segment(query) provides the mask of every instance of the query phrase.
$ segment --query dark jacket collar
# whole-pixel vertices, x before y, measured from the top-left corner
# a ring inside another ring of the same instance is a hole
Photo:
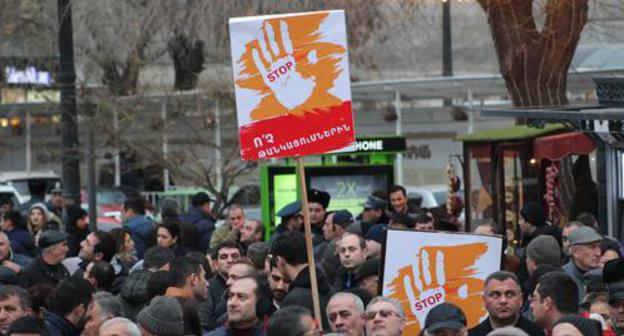
[[[49,311],[46,311],[44,317],[51,330],[53,335],[58,336],[76,336],[80,335],[81,331],[77,328],[69,321],[65,317],[61,316]]]

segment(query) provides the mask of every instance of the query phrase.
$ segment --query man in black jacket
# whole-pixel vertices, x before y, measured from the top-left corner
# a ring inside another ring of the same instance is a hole
[[[62,280],[68,278],[70,273],[62,263],[68,251],[67,238],[69,237],[64,233],[54,230],[46,230],[41,235],[39,239],[39,247],[41,251],[41,255],[39,256],[24,268],[20,274],[20,283],[22,287],[27,288],[36,284],[48,284],[55,286]]]
[[[279,236],[273,243],[271,247],[272,264],[279,269],[284,276],[286,280],[291,282],[289,288],[288,292],[281,303],[281,308],[293,305],[301,306],[313,311],[313,306],[309,264],[307,262],[307,255],[304,235],[298,232],[288,231]],[[325,311],[327,303],[333,294],[333,289],[330,284],[323,271],[317,267],[316,273],[321,311]],[[329,324],[325,315],[321,314],[324,329],[329,329]]]
[[[192,197],[191,200],[192,207],[185,213],[180,216],[180,220],[184,223],[193,225],[198,229],[201,236],[203,250],[208,252],[211,238],[215,229],[214,220],[211,215],[211,204],[210,206],[211,199],[206,192],[199,192]]]
[[[88,308],[92,302],[94,290],[92,286],[87,280],[80,278],[71,278],[60,282],[56,289],[50,305],[50,309],[46,311],[44,316],[52,335],[59,336],[76,336],[80,335],[86,322],[87,312]]]
[[[491,274],[486,278],[483,297],[485,307],[490,315],[484,321],[475,327],[469,330],[469,336],[484,336],[490,333],[492,330],[509,326],[514,326],[533,336],[537,336],[544,335],[540,327],[536,325],[522,316],[521,310],[523,299],[520,282],[515,274],[504,271],[498,271]]]
[[[224,300],[224,293],[226,289],[226,282],[230,268],[238,261],[242,258],[242,248],[234,241],[227,240],[220,243],[218,247],[212,251],[212,255],[211,255],[213,262],[216,266],[214,274],[208,281],[210,297],[213,305],[215,308],[221,305]],[[216,319],[219,316],[215,316]]]

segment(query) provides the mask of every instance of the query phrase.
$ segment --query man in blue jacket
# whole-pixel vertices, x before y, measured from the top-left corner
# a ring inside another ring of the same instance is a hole
[[[123,214],[124,220],[123,227],[130,231],[131,237],[135,244],[135,248],[139,259],[142,259],[149,240],[149,237],[153,227],[153,224],[151,219],[145,216],[145,210],[143,200],[139,198],[125,200],[123,207]]]
[[[23,216],[17,211],[11,210],[2,214],[2,221],[0,221],[0,227],[6,234],[10,240],[12,249],[16,253],[27,255],[31,257],[35,257],[35,246],[33,236],[28,230]]]
[[[208,194],[204,192],[200,192],[191,197],[191,201],[192,207],[185,213],[180,216],[180,220],[184,223],[194,225],[199,230],[202,240],[203,249],[205,252],[209,250],[210,240],[215,229],[214,220],[211,215],[211,209],[210,202],[212,201]]]

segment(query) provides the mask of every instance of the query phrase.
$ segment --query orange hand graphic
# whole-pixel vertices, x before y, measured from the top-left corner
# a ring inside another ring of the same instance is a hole
[[[326,34],[321,29],[321,24],[328,18],[329,12],[319,12],[300,16],[267,19],[263,23],[258,37],[245,44],[245,51],[237,61],[242,64],[235,84],[241,88],[255,91],[261,98],[260,102],[250,111],[251,120],[262,120],[286,114],[302,116],[307,112],[320,111],[341,105],[343,101],[333,94],[334,82],[343,71],[341,61],[346,55],[346,48],[329,40],[324,40]]]
[[[430,309],[440,303],[447,302],[457,305],[465,312],[469,325],[475,325],[484,314],[485,310],[482,306],[481,296],[483,287],[483,280],[474,277],[476,270],[472,267],[475,263],[487,250],[487,245],[483,243],[475,243],[466,245],[452,246],[430,246],[421,248],[417,253],[411,266],[402,267],[399,271],[399,275],[391,281],[390,286],[393,290],[390,296],[401,301],[408,321],[406,335],[418,334],[424,324],[425,318]]]
[[[311,76],[304,79],[297,70],[297,64],[296,60],[293,56],[293,49],[292,44],[288,30],[288,24],[284,21],[279,22],[282,40],[282,53],[281,53],[271,25],[265,22],[263,29],[265,37],[259,39],[259,48],[262,54],[262,57],[256,49],[252,49],[252,56],[255,64],[262,77],[263,81],[271,90],[279,102],[289,110],[291,110],[301,105],[310,98],[315,86],[315,77]],[[309,64],[314,64],[317,60],[315,51],[310,51],[307,56]],[[270,54],[275,55],[284,55],[278,58],[273,59]],[[264,60],[269,64],[269,69],[265,69]],[[265,39],[269,42],[268,48]]]

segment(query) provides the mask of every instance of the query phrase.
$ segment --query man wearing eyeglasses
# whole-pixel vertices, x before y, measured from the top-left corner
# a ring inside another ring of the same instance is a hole
[[[366,323],[366,336],[401,336],[405,326],[405,320],[403,311],[400,302],[386,297],[375,297],[367,306],[365,315]]]
[[[520,282],[515,274],[504,271],[498,271],[489,275],[485,280],[483,299],[485,307],[488,312],[488,318],[478,325],[469,330],[469,336],[485,336],[495,329],[502,328],[508,326],[514,326],[526,332],[530,335],[540,336],[544,334],[541,329],[521,315],[521,308],[523,303],[523,299]]]
[[[364,313],[364,305],[361,299],[357,296],[351,293],[344,292],[340,292],[333,295],[327,306],[326,312],[332,332],[338,333],[342,333],[347,336],[360,336],[364,335],[365,324]]]

